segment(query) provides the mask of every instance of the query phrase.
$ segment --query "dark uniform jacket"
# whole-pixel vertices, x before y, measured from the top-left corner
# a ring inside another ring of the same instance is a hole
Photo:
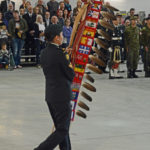
[[[115,46],[120,46],[121,48],[122,42],[122,35],[121,30],[119,26],[114,26],[114,31],[112,33],[112,38],[111,45],[114,49]]]
[[[69,66],[69,62],[66,58],[65,54],[63,53],[62,49],[58,48],[57,46],[52,44],[48,44],[47,48],[44,49],[41,54],[41,63],[45,77],[46,81],[46,101],[52,103],[63,103],[71,101],[72,97],[71,86],[72,81],[74,77],[74,72]]]

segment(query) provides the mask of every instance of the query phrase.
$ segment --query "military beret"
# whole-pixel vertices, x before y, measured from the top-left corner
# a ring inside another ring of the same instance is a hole
[[[150,20],[150,17],[147,17],[146,19],[147,21]]]

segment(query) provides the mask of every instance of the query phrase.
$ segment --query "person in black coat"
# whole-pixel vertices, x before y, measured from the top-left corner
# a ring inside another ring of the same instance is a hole
[[[13,4],[10,3],[8,6],[8,12],[7,10],[4,14],[4,18],[7,20],[8,24],[10,20],[13,19],[13,10],[14,12]]]
[[[50,12],[48,11],[46,11],[44,19],[45,27],[48,27],[51,23],[51,19]]]
[[[71,105],[70,103],[72,98],[71,85],[72,81],[74,77],[74,72],[70,63],[66,58],[66,57],[61,48],[59,48],[63,41],[62,29],[61,25],[53,24],[49,25],[45,31],[45,36],[48,41],[48,46],[42,51],[41,56],[41,63],[45,77],[46,81],[46,101],[48,105],[50,113],[54,122],[55,128],[56,128],[55,132],[50,135],[47,139],[36,148],[33,150],[53,150],[58,144],[60,148],[62,150],[71,150],[71,147],[69,135],[69,129],[71,117]]]
[[[26,21],[28,25],[28,31],[26,33],[27,39],[26,37],[25,46],[25,55],[35,55],[35,51],[34,36],[34,32],[35,34],[34,28],[34,24],[36,20],[36,16],[33,12],[33,10],[32,6],[29,6],[28,9],[28,13],[26,13],[23,17]],[[26,58],[26,61],[28,61],[28,58]],[[31,61],[35,61],[33,58]]]
[[[1,3],[1,11],[3,14],[8,11],[8,7],[11,2],[15,11],[15,2],[8,0],[3,0]]]

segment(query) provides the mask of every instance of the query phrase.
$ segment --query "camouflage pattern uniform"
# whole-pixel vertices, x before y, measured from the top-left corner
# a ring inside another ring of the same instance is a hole
[[[144,53],[144,63],[145,77],[150,77],[150,27],[149,29],[147,25],[146,27],[143,28],[142,33],[141,41],[143,46],[144,46],[144,50],[146,46],[147,48],[148,46],[148,51],[145,50]]]
[[[125,46],[127,50],[128,48],[127,57],[127,62],[128,74],[128,78],[138,77],[135,74],[135,72],[138,66],[139,55],[140,43],[140,31],[138,27],[137,26],[135,27],[130,26],[126,28],[125,31]]]

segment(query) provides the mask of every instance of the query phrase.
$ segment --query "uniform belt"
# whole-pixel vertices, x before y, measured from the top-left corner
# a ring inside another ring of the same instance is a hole
[[[106,39],[102,36],[98,36],[99,39]]]
[[[112,40],[122,40],[122,37],[112,37]]]

